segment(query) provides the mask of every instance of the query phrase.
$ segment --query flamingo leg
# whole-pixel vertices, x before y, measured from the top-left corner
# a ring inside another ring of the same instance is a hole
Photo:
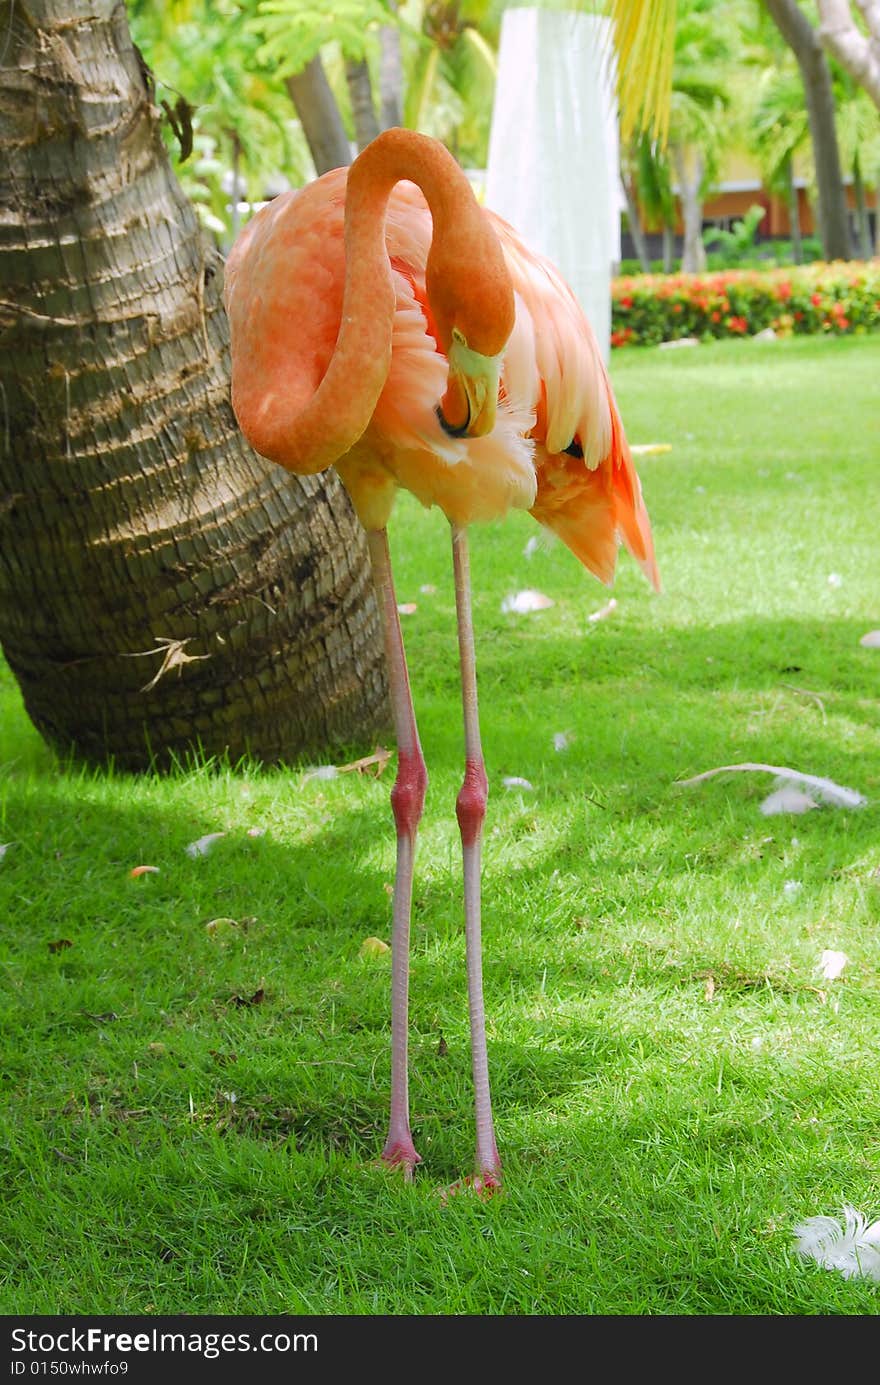
[[[397,831],[397,853],[392,916],[391,1093],[389,1133],[381,1156],[387,1165],[402,1167],[408,1182],[415,1166],[421,1160],[415,1149],[410,1129],[408,1083],[408,1006],[410,927],[413,873],[416,838],[427,785],[427,773],[417,730],[395,594],[386,529],[367,531],[373,578],[382,617],[386,656],[398,753],[398,772],[390,797]]]
[[[482,974],[481,917],[481,839],[488,789],[480,738],[467,533],[466,528],[452,524],[452,538],[466,758],[464,782],[457,798],[456,811],[462,840],[466,942],[466,957],[476,1123],[476,1188],[490,1190],[500,1184],[501,1166],[495,1139],[490,1096]]]

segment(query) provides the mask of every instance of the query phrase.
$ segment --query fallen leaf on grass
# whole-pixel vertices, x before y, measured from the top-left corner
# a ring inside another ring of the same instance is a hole
[[[159,873],[160,868],[152,865],[140,865],[131,869],[129,873],[130,878],[137,878],[145,874],[155,873]]]
[[[428,583],[421,585],[419,589],[421,594],[431,595],[435,594],[437,589],[434,584]]]
[[[362,943],[359,950],[359,956],[364,958],[384,955],[390,951],[389,945],[377,937],[373,936],[368,936]]]
[[[859,643],[862,647],[869,648],[880,648],[880,630],[874,630],[867,633],[860,638]]]
[[[553,734],[553,741],[554,749],[558,754],[568,749],[574,738],[572,731],[562,731]]]
[[[822,952],[816,968],[826,980],[833,980],[839,978],[850,959],[844,952],[826,948]]]
[[[519,776],[507,776],[502,779],[503,786],[509,790],[520,788],[529,791],[533,791],[534,787],[531,782],[524,778]]]
[[[9,842],[4,844],[0,844],[0,861],[4,858],[6,853],[10,847],[16,844],[15,842]]]
[[[650,444],[631,445],[630,450],[631,454],[640,456],[664,454],[672,451],[672,445],[667,443],[648,443]]]
[[[187,855],[192,858],[196,858],[200,856],[205,855],[211,850],[215,843],[227,834],[224,832],[216,832],[207,834],[192,842],[185,849]]]
[[[238,923],[234,918],[220,917],[209,921],[205,925],[205,930],[209,937],[218,941],[226,941],[231,933],[238,930]]]
[[[521,614],[530,613],[554,607],[554,601],[542,593],[533,589],[525,589],[503,599],[501,606],[502,613],[514,613]]]
[[[417,609],[417,604],[413,602],[407,602],[403,603],[398,603],[397,608],[399,614],[404,615],[411,615],[416,613]]]
[[[731,772],[763,772],[773,774],[780,789],[785,784],[795,785],[801,791],[796,799],[790,800],[794,806],[774,806],[767,810],[767,806],[776,795],[771,794],[762,805],[762,810],[768,815],[775,812],[802,812],[822,804],[833,807],[856,808],[865,806],[867,800],[855,790],[841,786],[827,778],[797,771],[789,768],[754,762],[745,762],[711,769],[685,780],[676,781],[680,787],[693,786],[716,775]]]
[[[880,1219],[868,1224],[866,1218],[849,1204],[843,1204],[844,1226],[830,1216],[819,1216],[808,1219],[793,1229],[798,1253],[805,1258],[813,1258],[822,1267],[839,1271],[845,1279],[861,1277],[880,1282]]]
[[[393,752],[381,746],[377,746],[372,754],[360,758],[337,768],[339,773],[357,772],[361,773],[370,772],[377,777],[381,774],[391,758]]]
[[[265,997],[265,992],[263,987],[259,987],[250,997],[244,997],[237,994],[231,997],[230,1004],[234,1005],[239,1008],[249,1008],[261,1004]]]
[[[368,773],[375,777],[381,775],[392,756],[392,752],[378,744],[373,753],[341,766],[329,765],[317,767],[306,771],[302,779],[303,784],[311,779],[332,779],[341,774],[353,772]]]
[[[67,949],[74,945],[71,940],[65,938],[61,938],[56,940],[47,942],[50,953],[55,954]]]
[[[715,980],[713,975],[710,972],[705,979],[705,984],[704,997],[707,1002],[711,1002],[715,993]]]

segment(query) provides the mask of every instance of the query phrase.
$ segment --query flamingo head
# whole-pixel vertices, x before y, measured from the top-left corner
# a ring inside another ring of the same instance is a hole
[[[438,407],[438,417],[444,430],[452,436],[484,436],[494,429],[503,354],[485,355],[470,348],[464,335],[458,328],[453,328],[447,353],[449,369],[446,391]]]
[[[497,239],[493,236],[482,245],[480,255],[466,268],[445,264],[433,245],[427,273],[428,296],[437,327],[440,346],[448,360],[447,388],[436,411],[442,427],[452,436],[484,436],[494,429],[503,355],[515,322],[514,290]]]

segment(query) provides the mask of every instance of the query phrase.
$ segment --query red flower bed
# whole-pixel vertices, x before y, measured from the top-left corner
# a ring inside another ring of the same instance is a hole
[[[726,271],[715,273],[621,277],[612,282],[612,346],[650,344],[690,337],[704,339],[746,336],[771,327],[777,335],[832,333],[837,335],[880,330],[880,259],[869,262],[839,262],[765,271]]]

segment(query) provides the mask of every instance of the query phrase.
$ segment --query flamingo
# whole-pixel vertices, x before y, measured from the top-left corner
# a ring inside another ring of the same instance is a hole
[[[467,974],[476,1133],[475,1174],[461,1183],[486,1195],[501,1185],[501,1167],[492,1117],[482,979],[480,861],[488,782],[480,741],[467,527],[522,507],[559,536],[587,568],[607,584],[612,581],[620,538],[659,590],[650,524],[607,374],[594,336],[572,293],[550,262],[529,250],[508,224],[478,204],[467,178],[442,143],[396,127],[380,134],[347,168],[336,169],[268,204],[243,228],[226,262],[225,295],[231,329],[233,407],[243,433],[259,454],[302,476],[336,466],[364,528],[382,620],[398,761],[391,801],[397,839],[392,925],[390,1120],[381,1158],[410,1180],[419,1161],[410,1127],[407,1050],[410,918],[416,838],[428,776],[415,717],[393,582],[386,527],[399,486],[444,512],[451,527],[465,745],[465,772],[455,806],[462,844]]]

